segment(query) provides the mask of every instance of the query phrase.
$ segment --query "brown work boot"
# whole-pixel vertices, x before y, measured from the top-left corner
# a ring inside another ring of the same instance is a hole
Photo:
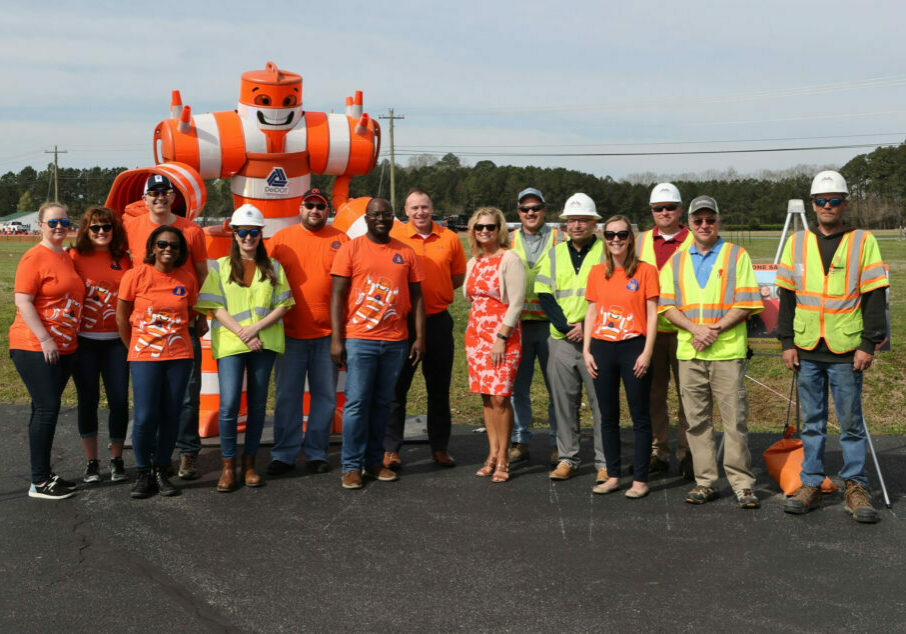
[[[446,450],[432,452],[432,458],[434,462],[440,466],[445,467],[454,467],[456,463],[454,459],[450,455]]]
[[[875,523],[879,521],[879,516],[877,512],[871,504],[871,494],[864,486],[853,480],[846,480],[846,486],[844,494],[845,504],[846,511],[850,513],[855,521],[862,523]]]
[[[665,472],[669,470],[669,462],[663,459],[656,455],[652,455],[650,458],[649,467],[649,473],[652,474],[660,472]]]
[[[193,480],[198,478],[197,463],[198,454],[193,453],[182,454],[180,458],[180,463],[178,471],[179,478],[185,480]]]
[[[805,514],[812,510],[819,508],[822,500],[822,494],[819,487],[801,485],[794,493],[794,494],[786,499],[783,508],[785,512],[793,514]]]
[[[401,468],[402,466],[401,460],[398,452],[385,452],[383,460],[383,466],[388,469],[397,470]]]
[[[363,487],[363,481],[360,472],[353,470],[343,472],[342,477],[342,487],[348,489],[359,489]]]
[[[258,487],[263,485],[263,480],[257,472],[255,468],[255,463],[256,459],[254,455],[244,454],[242,458],[242,478],[246,486],[251,487]]]
[[[364,475],[378,480],[384,482],[392,482],[398,480],[399,476],[393,471],[379,464],[371,467],[366,467],[364,471]]]
[[[521,463],[530,459],[529,445],[525,443],[513,443],[508,451],[508,460],[511,465]]]
[[[550,479],[555,480],[567,480],[578,474],[578,468],[573,467],[568,461],[562,459],[557,466],[549,475]]]
[[[222,470],[220,478],[217,484],[217,491],[222,492],[229,492],[233,490],[235,486],[235,458],[229,459],[222,459]]]

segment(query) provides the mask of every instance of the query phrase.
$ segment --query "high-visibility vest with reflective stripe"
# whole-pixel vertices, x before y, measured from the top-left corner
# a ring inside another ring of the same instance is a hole
[[[820,338],[824,338],[830,351],[838,354],[852,351],[860,345],[863,327],[862,312],[860,308],[862,294],[888,285],[877,241],[871,233],[861,230],[853,230],[844,234],[835,252],[828,271],[825,276],[816,235],[810,231],[799,231],[787,242],[777,271],[776,285],[796,293],[796,305],[793,324],[795,346],[805,350],[814,350]]]
[[[534,290],[535,279],[538,274],[546,252],[550,249],[566,239],[565,235],[556,227],[552,227],[550,234],[541,255],[531,268],[529,267],[520,229],[511,232],[511,248],[522,259],[526,269],[526,287],[524,304],[521,316],[521,320],[547,320],[547,316],[541,308],[537,295]]]
[[[536,277],[534,289],[535,293],[549,293],[553,295],[563,312],[568,323],[576,323],[584,320],[587,309],[585,295],[589,273],[596,264],[606,261],[603,241],[597,238],[585,257],[578,273],[574,269],[569,251],[572,247],[568,240],[550,248],[543,260],[543,267]],[[550,332],[553,339],[562,339],[566,336],[551,323]]]
[[[648,263],[657,268],[657,260],[653,245],[653,229],[644,232],[639,235],[636,242],[636,252],[640,260]],[[669,333],[677,332],[677,327],[670,323],[663,315],[659,315],[658,324],[658,332]],[[675,252],[683,251],[691,247],[694,241],[691,230],[682,242],[678,244]]]
[[[714,263],[705,288],[700,288],[695,273],[691,253],[692,248],[675,253],[660,272],[661,293],[659,301],[659,312],[664,312],[674,306],[696,324],[715,324],[732,308],[751,309],[751,315],[764,310],[751,261],[746,251],[738,245],[725,242]],[[702,351],[696,351],[692,345],[693,333],[679,328],[677,344],[677,358],[684,360],[696,359],[712,361],[746,358],[747,338],[746,324],[744,320],[732,328],[721,333],[713,344]]]
[[[211,313],[218,308],[225,308],[242,327],[259,322],[278,306],[291,306],[295,303],[284,271],[277,260],[270,258],[278,281],[273,286],[268,279],[261,281],[261,273],[257,269],[250,287],[243,287],[230,280],[230,256],[217,259],[209,262],[209,273],[199,293],[196,309]],[[249,352],[249,347],[234,333],[216,319],[211,320],[211,346],[214,359]],[[279,320],[257,334],[264,348],[282,354],[285,348],[283,321]]]

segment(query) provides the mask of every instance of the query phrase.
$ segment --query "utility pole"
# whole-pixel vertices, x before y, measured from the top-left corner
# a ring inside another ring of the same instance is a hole
[[[390,123],[390,173],[390,197],[391,207],[396,211],[395,198],[395,155],[394,132],[394,120],[399,119],[405,119],[404,115],[395,116],[393,108],[389,108],[389,115],[379,115],[379,119],[389,119]]]
[[[55,144],[53,151],[48,150],[43,153],[54,154],[54,202],[59,202],[58,168],[58,154],[65,153],[69,152],[65,150],[59,150]]]

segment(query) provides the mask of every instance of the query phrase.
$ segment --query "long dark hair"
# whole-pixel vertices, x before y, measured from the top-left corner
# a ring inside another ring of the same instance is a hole
[[[115,262],[119,261],[125,254],[127,249],[127,240],[125,231],[122,223],[116,214],[108,208],[100,206],[91,206],[84,213],[81,218],[74,249],[81,255],[88,255],[96,251],[90,238],[89,229],[93,219],[98,223],[108,223],[112,225],[112,237],[108,247],[110,255]]]
[[[616,222],[622,222],[626,224],[629,234],[627,245],[627,252],[625,257],[623,266],[626,278],[630,278],[635,274],[639,261],[636,251],[636,244],[635,237],[630,220],[624,215],[614,215],[607,219],[604,224],[605,231],[609,224]],[[614,271],[614,261],[609,249],[605,243],[605,275],[606,279],[610,279]]]
[[[187,262],[189,254],[187,242],[181,230],[171,225],[162,225],[155,228],[149,236],[146,242],[146,254],[143,260],[144,263],[154,265],[156,260],[153,249],[158,237],[165,232],[169,232],[175,234],[180,245],[180,252],[174,263],[174,268],[178,268],[182,266]]]
[[[263,243],[263,239],[260,237],[255,252],[254,261],[261,276],[258,281],[269,280],[273,287],[277,284],[277,276],[274,270]],[[240,248],[234,234],[232,241],[230,257],[230,276],[229,281],[241,286],[245,287],[244,276],[244,268]]]

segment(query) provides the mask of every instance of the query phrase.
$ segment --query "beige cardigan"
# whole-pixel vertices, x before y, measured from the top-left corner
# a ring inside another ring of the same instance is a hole
[[[517,253],[511,250],[506,250],[503,255],[498,272],[499,288],[502,302],[508,307],[503,319],[503,323],[512,328],[518,323],[523,307],[525,294],[526,276],[524,263]],[[467,300],[471,301],[466,289],[476,258],[472,257],[467,261],[466,280],[462,287],[463,293]]]

